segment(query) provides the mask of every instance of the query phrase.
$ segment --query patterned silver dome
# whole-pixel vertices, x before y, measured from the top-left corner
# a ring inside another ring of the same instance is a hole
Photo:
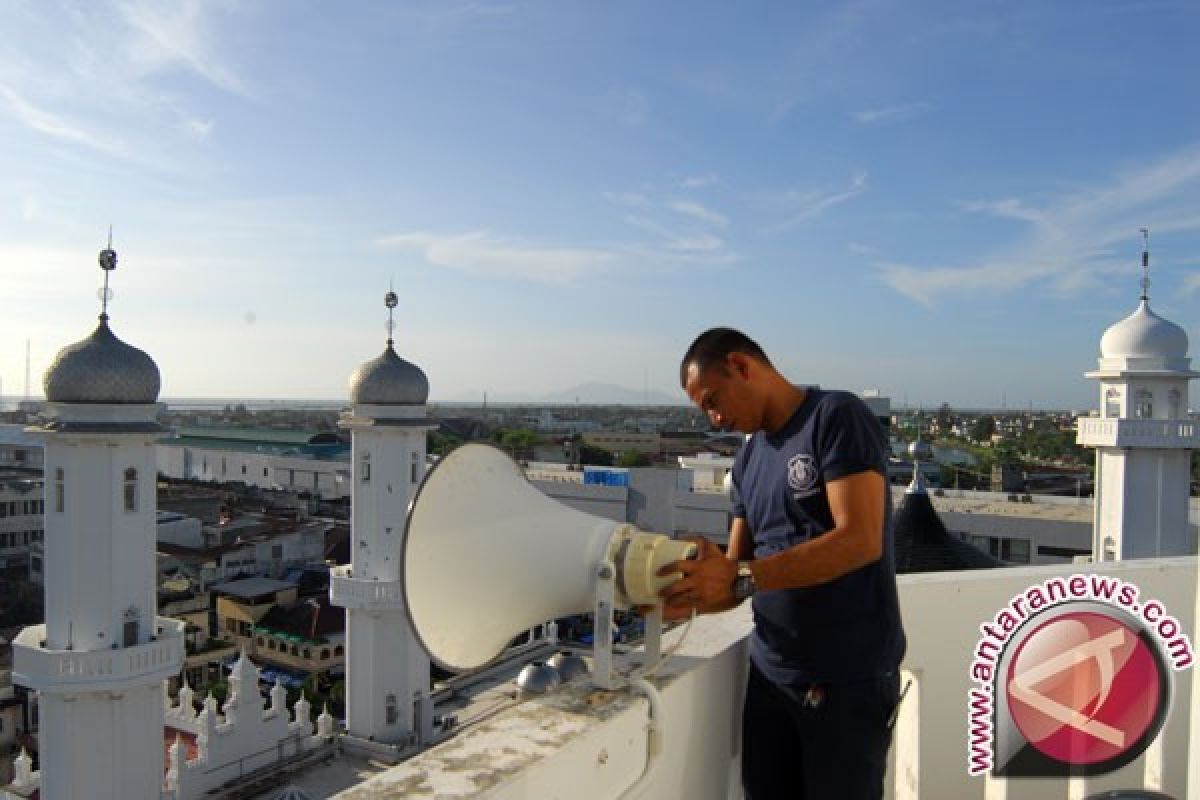
[[[419,367],[399,357],[390,342],[382,355],[361,365],[350,377],[350,396],[353,404],[391,405],[425,405],[430,390],[427,377]]]
[[[103,317],[100,323],[90,336],[61,350],[44,376],[43,384],[46,400],[57,403],[103,404],[151,404],[156,402],[161,384],[159,371],[153,360],[143,351],[123,342],[112,333]]]

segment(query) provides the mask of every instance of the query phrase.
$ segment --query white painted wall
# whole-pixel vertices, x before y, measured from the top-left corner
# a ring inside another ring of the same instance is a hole
[[[1200,774],[1196,740],[1189,735],[1189,719],[1200,720],[1200,703],[1193,702],[1194,669],[1175,674],[1173,709],[1155,748],[1116,773],[1073,783],[1063,780],[989,781],[967,775],[967,691],[972,684],[968,670],[982,623],[990,620],[1016,594],[1051,577],[1072,575],[1070,565],[902,576],[899,582],[901,607],[910,643],[903,670],[917,682],[901,709],[884,795],[891,800],[1003,800],[1065,800],[1117,788],[1156,788],[1176,798],[1195,797]],[[336,796],[340,800],[373,800],[421,790],[445,798],[617,798],[635,780],[646,760],[645,701],[618,699],[572,685],[556,693],[521,704],[388,771]],[[746,607],[696,621],[679,658],[669,664],[660,683],[667,727],[661,764],[650,784],[634,798],[737,798],[738,719],[745,664],[744,637],[751,625]],[[1190,631],[1199,615],[1195,557],[1090,565],[1090,569],[1134,583],[1146,598],[1155,597]]]
[[[350,464],[344,460],[329,460],[200,447],[164,441],[157,446],[157,467],[165,476],[178,479],[210,481],[237,481],[264,489],[286,489],[300,491],[314,491],[327,500],[350,496]]]
[[[401,561],[408,507],[425,473],[427,425],[420,424],[425,408],[357,406],[343,424],[352,431],[352,487],[351,568],[346,579],[335,577],[330,589],[333,602],[346,605],[346,713],[347,732],[357,737],[392,744],[408,744],[416,731],[414,696],[429,690],[430,660],[411,629],[403,602]],[[357,593],[340,594],[342,585],[381,591],[376,601],[364,605],[356,601]],[[387,424],[400,421],[418,424]]]
[[[163,781],[162,744],[163,705],[161,687],[156,682],[115,693],[43,694],[40,701],[40,771],[43,798],[50,800],[157,800]]]

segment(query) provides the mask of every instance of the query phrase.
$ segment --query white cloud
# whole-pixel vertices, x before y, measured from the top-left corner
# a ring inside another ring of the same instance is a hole
[[[90,295],[91,288],[80,288],[101,273],[99,269],[91,271],[87,265],[95,263],[95,256],[82,248],[77,249],[28,243],[2,243],[0,247],[0,263],[5,265],[5,295],[11,301],[23,303],[34,301],[67,299]]]
[[[768,228],[768,232],[773,233],[792,228],[801,223],[815,218],[832,208],[848,201],[863,193],[867,187],[867,174],[864,170],[853,175],[848,188],[826,191],[814,191],[804,192],[790,191],[785,193],[777,204],[785,210],[786,220]]]
[[[515,6],[509,5],[474,2],[439,2],[402,7],[398,5],[392,10],[396,16],[410,23],[420,24],[432,28],[452,28],[477,21],[503,18],[511,16],[516,10]]]
[[[187,118],[182,121],[183,130],[192,137],[198,140],[204,140],[209,138],[215,125],[214,121],[210,119],[203,120],[195,118]]]
[[[0,48],[0,114],[8,115],[44,138],[149,167],[178,173],[194,166],[191,153],[182,157],[173,150],[180,145],[186,147],[211,136],[215,123],[209,110],[198,114],[184,92],[166,88],[175,84],[157,79],[163,75],[189,74],[224,91],[249,96],[249,86],[222,53],[228,21],[217,15],[242,10],[233,4],[186,0],[171,5],[141,0],[114,3],[74,4],[31,4],[28,13],[7,18],[8,47]]]
[[[704,188],[718,182],[717,174],[710,172],[702,175],[690,176],[684,178],[680,183],[681,188],[690,189]]]
[[[509,277],[556,285],[570,284],[613,261],[615,254],[602,249],[539,246],[494,236],[485,230],[463,234],[443,235],[424,232],[401,233],[377,238],[375,244],[384,247],[406,247],[420,251],[428,263],[470,274]]]
[[[1010,291],[1043,281],[1056,291],[1071,293],[1099,285],[1112,285],[1107,276],[1127,274],[1132,288],[1136,279],[1137,226],[1145,225],[1158,234],[1200,230],[1200,146],[1195,146],[1119,174],[1101,184],[1076,191],[1038,206],[1013,198],[964,204],[965,211],[1025,222],[1029,227],[1023,236],[975,262],[949,266],[932,266],[881,260],[876,266],[883,281],[900,293],[930,306],[944,296],[973,291]]]
[[[1028,222],[1038,226],[1049,227],[1052,221],[1045,212],[1026,205],[1014,197],[996,201],[971,201],[962,204],[963,210],[975,213],[981,213],[999,217]]]
[[[849,251],[858,255],[862,255],[877,256],[882,254],[879,248],[861,243],[855,242],[851,242],[846,246]]]
[[[133,64],[143,71],[150,73],[181,66],[212,84],[231,93],[247,96],[251,93],[240,75],[217,55],[211,41],[208,22],[204,12],[212,6],[197,0],[189,0],[181,4],[166,4],[143,2],[124,3],[119,7],[125,20],[134,32],[132,39],[126,43],[128,56]]]
[[[723,227],[728,224],[728,218],[722,214],[706,207],[698,202],[680,200],[668,202],[668,207],[675,212],[694,218],[702,222]]]
[[[713,235],[701,232],[693,233],[682,233],[647,217],[629,215],[624,219],[627,223],[662,240],[662,246],[673,251],[710,253],[721,250],[724,245],[723,240]]]
[[[77,144],[112,155],[123,156],[127,151],[125,145],[96,132],[90,131],[72,121],[33,105],[9,86],[0,85],[0,97],[6,102],[12,116],[25,126],[53,138]]]
[[[853,112],[851,116],[861,125],[871,125],[888,122],[895,122],[909,119],[926,112],[933,108],[929,102],[921,101]]]
[[[1183,288],[1183,292],[1188,295],[1194,294],[1196,291],[1200,290],[1200,272],[1193,272],[1184,278]]]
[[[719,264],[737,260],[737,256],[728,250],[726,240],[713,231],[726,228],[730,221],[725,214],[696,201],[684,198],[664,198],[651,190],[644,192],[606,192],[602,195],[611,202],[630,210],[623,218],[625,223],[651,237],[653,241],[612,247],[612,251],[630,264],[638,264],[640,269],[651,267],[670,269],[689,264]],[[660,221],[665,216],[669,222]]]
[[[643,207],[649,205],[649,200],[645,195],[637,192],[614,192],[606,191],[601,194],[604,198],[616,204],[633,207]]]
[[[631,127],[639,127],[647,122],[651,111],[650,100],[644,92],[636,89],[627,89],[612,95],[611,101],[616,116],[621,123]]]

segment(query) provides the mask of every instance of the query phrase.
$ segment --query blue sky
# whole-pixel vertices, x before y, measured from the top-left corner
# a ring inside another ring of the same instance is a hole
[[[715,323],[743,327],[799,382],[882,390],[899,404],[1090,407],[1096,391],[1080,374],[1095,365],[1100,334],[1136,305],[1141,225],[1152,229],[1152,306],[1197,337],[1200,252],[1200,6],[1190,2],[1044,2],[510,3],[481,0],[413,3],[149,2],[63,4],[9,0],[0,11],[7,45],[0,53],[0,255],[5,305],[0,371],[6,395],[22,391],[25,339],[31,340],[35,384],[59,347],[88,333],[97,312],[95,255],[111,222],[120,256],[111,311],[117,334],[151,353],[163,372],[165,396],[343,397],[348,373],[382,349],[388,281],[398,292],[397,349],[429,374],[434,400],[535,395],[593,380],[676,394],[677,358],[695,333]]]

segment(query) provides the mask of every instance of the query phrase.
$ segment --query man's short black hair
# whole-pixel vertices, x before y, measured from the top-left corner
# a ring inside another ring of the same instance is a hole
[[[681,386],[686,386],[688,367],[694,364],[700,373],[716,364],[721,364],[729,353],[739,352],[755,358],[771,366],[771,362],[762,349],[754,340],[738,330],[726,327],[715,327],[701,333],[688,348],[681,362],[680,369]]]

